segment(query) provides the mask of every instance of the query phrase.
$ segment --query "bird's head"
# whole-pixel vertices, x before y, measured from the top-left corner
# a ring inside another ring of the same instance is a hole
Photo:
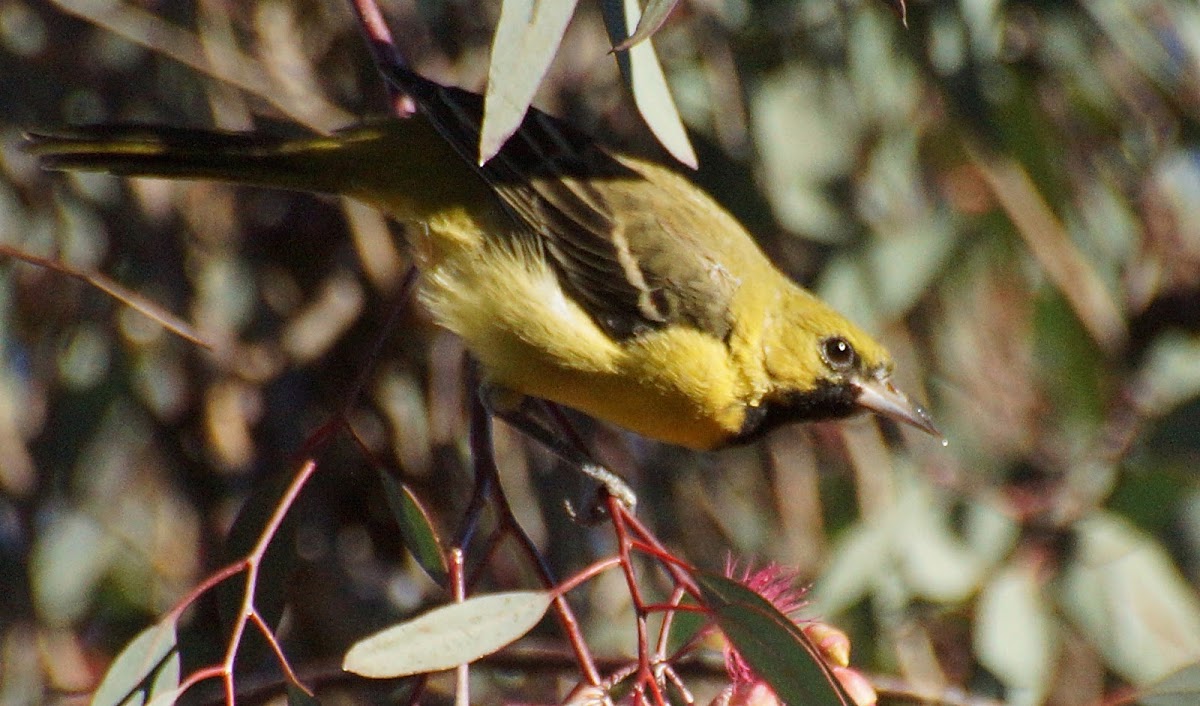
[[[892,377],[894,364],[888,352],[870,336],[816,297],[796,287],[785,293],[781,304],[764,324],[762,335],[764,363],[770,385],[758,407],[748,412],[740,439],[755,438],[780,425],[795,421],[817,421],[847,417],[862,412],[872,412],[941,437],[927,410],[912,401],[893,384]]]

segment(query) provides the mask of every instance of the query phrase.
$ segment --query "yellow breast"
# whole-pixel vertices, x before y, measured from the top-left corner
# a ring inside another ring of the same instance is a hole
[[[515,251],[492,240],[465,247],[464,237],[430,232],[433,243],[457,243],[458,248],[440,250],[440,257],[424,261],[422,297],[439,323],[459,335],[480,362],[488,381],[523,394],[553,401],[649,437],[691,448],[708,449],[719,445],[740,428],[744,409],[728,401],[738,398],[724,345],[692,329],[680,328],[648,332],[619,345],[598,328],[586,312],[564,294],[553,271],[536,254]]]

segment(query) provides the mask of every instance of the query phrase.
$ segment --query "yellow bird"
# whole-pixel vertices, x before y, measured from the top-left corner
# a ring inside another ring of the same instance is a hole
[[[440,324],[462,337],[490,385],[565,405],[650,438],[706,451],[752,440],[784,422],[835,419],[870,410],[936,435],[928,414],[892,385],[893,359],[878,342],[776,269],[739,223],[690,181],[669,168],[606,149],[536,109],[494,159],[480,167],[476,160],[482,97],[396,68],[390,78],[417,102],[417,117],[385,119],[324,136],[294,138],[143,126],[92,126],[61,134],[30,134],[30,148],[47,168],[173,178],[199,178],[352,196],[411,226],[409,241],[422,275],[421,296]]]

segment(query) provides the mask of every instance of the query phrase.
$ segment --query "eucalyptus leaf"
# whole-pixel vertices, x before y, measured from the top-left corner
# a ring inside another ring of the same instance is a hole
[[[447,586],[448,572],[444,550],[427,512],[407,485],[398,481],[385,471],[380,473],[387,500],[401,533],[404,543],[422,568],[439,586]]]
[[[287,702],[289,706],[319,706],[320,702],[316,697],[307,693],[296,684],[289,682],[286,687]]]
[[[33,596],[39,613],[46,622],[55,625],[72,622],[80,618],[89,606],[98,583],[110,568],[119,550],[118,540],[106,533],[91,517],[82,512],[71,510],[55,518],[35,543],[29,562]]]
[[[676,159],[689,167],[696,168],[698,161],[670,92],[664,73],[650,41],[643,41],[615,54],[622,77],[633,96],[639,112],[653,133],[666,150]],[[642,13],[636,0],[603,0],[601,7],[610,39],[617,47],[631,37],[629,27],[638,25]]]
[[[721,575],[698,572],[695,576],[705,606],[724,635],[759,677],[766,681],[785,703],[809,706],[844,706],[853,703],[820,655],[816,647],[793,621],[756,592],[739,582]]]
[[[147,701],[145,702],[144,706],[171,706],[177,702],[183,691],[178,685],[173,688],[159,692]]]
[[[173,703],[181,693],[179,689],[180,684],[181,662],[179,651],[176,650],[165,660],[157,671],[151,684],[148,695],[148,702],[152,704],[164,704]]]
[[[950,514],[951,506],[944,492],[934,487],[924,478],[916,474],[903,474],[897,479],[898,496],[894,510],[891,552],[898,560],[900,574],[914,595],[933,601],[944,602],[962,601],[977,590],[988,567],[981,559],[955,532]]]
[[[1200,603],[1194,590],[1181,575],[1162,546],[1117,515],[1097,511],[1076,525],[1079,548],[1073,560],[1062,572],[1060,598],[1067,615],[1099,650],[1111,668],[1134,684],[1152,683],[1183,667],[1200,661]]]
[[[1173,673],[1146,689],[1138,699],[1137,703],[1143,706],[1192,706],[1200,702],[1200,663],[1193,663]]]
[[[634,33],[625,40],[614,46],[613,51],[624,51],[648,39],[662,27],[677,4],[680,0],[649,0],[646,5],[638,22]]]
[[[493,41],[481,131],[479,163],[484,164],[497,154],[506,142],[518,129],[553,59],[575,9],[577,0],[558,0],[554,2],[538,2],[534,0],[503,0],[499,21]]]
[[[1006,567],[984,586],[976,606],[975,615],[974,646],[980,661],[1006,686],[1011,702],[1034,704],[1041,703],[1049,688],[1057,660],[1057,635],[1054,617],[1044,597],[1034,563]]]
[[[810,592],[814,609],[824,615],[838,614],[858,602],[873,588],[875,577],[882,566],[892,566],[890,522],[881,517],[884,521],[866,522],[857,524],[847,529],[840,535],[825,568]]]
[[[153,691],[161,693],[173,678],[172,690],[178,684],[179,666],[177,653],[168,659],[176,646],[176,625],[173,617],[169,617],[143,630],[127,645],[112,663],[90,701],[91,706],[117,706],[125,703],[133,695],[139,702],[145,699],[139,688],[148,678],[154,676]],[[167,670],[166,678],[161,680],[155,675]]]
[[[523,636],[540,621],[554,600],[553,594],[545,591],[518,591],[483,595],[434,609],[416,618],[388,628],[353,645],[344,657],[343,669],[365,677],[390,678],[447,670],[475,661],[504,647]]]

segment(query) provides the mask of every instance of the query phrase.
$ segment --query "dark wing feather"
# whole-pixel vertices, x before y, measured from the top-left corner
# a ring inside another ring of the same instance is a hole
[[[692,248],[674,248],[666,241],[674,236],[661,229],[640,233],[636,243],[626,240],[625,230],[630,224],[615,213],[597,185],[605,181],[645,180],[639,173],[619,162],[585,135],[531,107],[518,131],[486,165],[478,165],[479,128],[483,109],[483,97],[465,90],[440,85],[403,68],[395,68],[390,79],[416,102],[423,114],[450,144],[488,182],[534,246],[552,263],[565,289],[609,335],[619,338],[681,322],[724,338],[729,329],[728,288],[714,285],[704,253]],[[670,273],[644,265],[651,261],[665,262],[662,253],[669,252]],[[636,214],[644,222],[649,214]]]

